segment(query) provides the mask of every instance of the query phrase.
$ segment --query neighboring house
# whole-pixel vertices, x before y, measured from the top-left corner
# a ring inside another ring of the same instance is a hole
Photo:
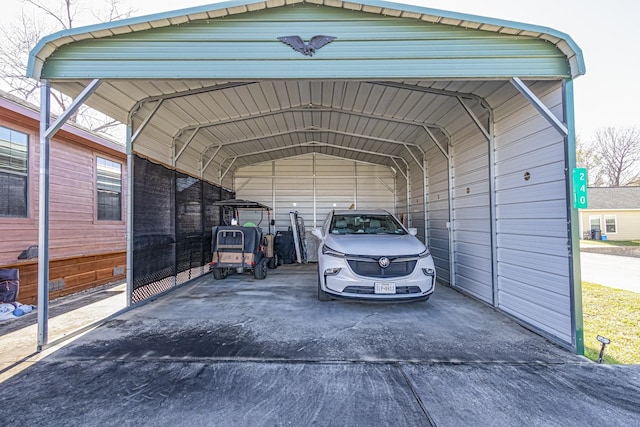
[[[50,146],[50,220],[49,224],[50,286],[50,299],[125,278],[126,264],[126,156],[124,147],[80,128],[66,125],[53,137]],[[18,268],[20,273],[20,287],[18,300],[23,303],[37,303],[39,189],[40,173],[39,113],[37,108],[6,93],[0,91],[0,237],[0,268]]]
[[[601,235],[608,240],[640,240],[640,186],[627,186],[625,187],[588,187],[588,208],[579,210],[581,231],[584,237],[590,235],[592,230],[599,230]]]

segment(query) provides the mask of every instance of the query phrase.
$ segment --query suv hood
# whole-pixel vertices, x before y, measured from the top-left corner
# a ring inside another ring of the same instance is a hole
[[[426,250],[426,246],[414,236],[409,234],[403,235],[383,235],[352,234],[348,235],[328,235],[325,240],[325,244],[330,248],[339,252],[350,255],[386,256],[415,255],[422,253]]]

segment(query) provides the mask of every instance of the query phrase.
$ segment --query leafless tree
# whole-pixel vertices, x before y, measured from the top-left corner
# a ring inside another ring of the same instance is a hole
[[[577,167],[587,168],[588,174],[588,186],[604,186],[604,178],[602,172],[600,156],[596,150],[594,144],[585,142],[582,138],[578,137],[576,141],[576,159]]]
[[[640,176],[640,129],[636,128],[626,128],[606,127],[597,131],[593,147],[598,155],[601,172],[608,186],[625,186],[637,180]]]
[[[43,36],[62,30],[73,29],[77,21],[87,24],[99,22],[108,22],[129,17],[134,13],[135,9],[127,9],[121,13],[120,0],[102,0],[102,7],[95,7],[95,0],[23,0],[24,7],[19,18],[7,26],[0,28],[6,36],[0,42],[0,87],[15,96],[34,104],[39,105],[39,81],[26,77],[26,71],[29,53]],[[70,120],[95,131],[110,134],[120,123],[84,105]],[[52,89],[52,111],[59,114],[71,103],[72,99]]]

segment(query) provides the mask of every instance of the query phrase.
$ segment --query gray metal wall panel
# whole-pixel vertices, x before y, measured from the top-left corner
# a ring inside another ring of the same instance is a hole
[[[496,221],[498,252],[498,279],[497,306],[506,312],[568,343],[572,343],[571,285],[567,241],[567,219],[564,150],[564,139],[520,94],[510,98],[496,109],[495,123],[496,159]],[[544,82],[530,87],[545,104],[560,117],[562,102],[562,89],[559,82],[554,85]],[[525,180],[525,172],[529,172],[529,179]]]
[[[550,201],[534,201],[522,202],[515,204],[501,206],[497,216],[497,220],[514,219],[522,219],[522,212],[527,211],[527,220],[539,218],[552,218],[566,206],[565,200],[552,200]]]
[[[384,209],[394,214],[394,183],[392,177],[357,177],[357,184],[356,205],[358,209]],[[357,173],[361,173],[360,167]]]
[[[276,202],[274,206],[276,225],[276,230],[286,230],[290,223],[289,212],[296,211],[304,220],[306,225],[313,225],[314,206],[313,203],[313,179],[296,176],[295,178],[279,177],[274,180],[275,184],[275,198]],[[276,168],[278,166],[276,161]]]
[[[449,209],[449,186],[448,165],[445,157],[434,144],[425,144],[429,147],[427,154],[428,196],[428,216],[429,240],[428,245],[436,267],[438,280],[447,284],[451,284],[450,249],[449,251],[450,242],[449,229],[447,226],[451,221]]]
[[[539,299],[539,292],[534,292],[529,294],[525,293],[523,289],[513,289],[513,293],[504,292],[501,296],[502,306],[502,310],[527,323],[567,343],[572,343],[572,335],[571,330],[562,326],[566,323],[566,317],[562,312],[562,307],[566,307],[570,302],[569,298],[561,299]],[[503,284],[506,288],[511,285],[515,287],[524,282],[505,280]],[[560,306],[553,306],[552,301],[561,302]],[[526,290],[531,290],[534,285],[526,286]]]
[[[318,155],[307,155],[258,164],[238,169],[235,178],[236,198],[258,201],[272,207],[277,230],[287,230],[290,225],[289,213],[296,210],[303,218],[307,227],[320,226],[331,209],[347,209],[356,202],[358,208],[382,208],[394,213],[394,199],[395,177],[392,170],[383,166],[363,164],[338,158]],[[252,213],[244,213],[243,220],[253,220]],[[314,163],[316,176],[314,177]],[[271,174],[275,168],[275,175]]]
[[[482,300],[491,303],[493,299],[493,285],[491,255],[491,237],[488,156],[488,143],[469,118],[465,117],[469,124],[460,128],[460,133],[452,135],[452,155],[454,175],[453,203],[454,213],[453,221],[455,245],[454,259],[456,264],[455,279],[456,286]]]

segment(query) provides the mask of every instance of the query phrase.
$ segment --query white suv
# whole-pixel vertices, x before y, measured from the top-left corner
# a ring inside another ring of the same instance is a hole
[[[426,246],[416,236],[416,229],[407,229],[389,212],[381,210],[335,210],[330,213],[321,229],[313,229],[313,233],[320,241],[318,249],[318,298],[322,301],[338,298],[397,301],[406,300],[427,300],[435,288],[436,274],[433,260]]]

